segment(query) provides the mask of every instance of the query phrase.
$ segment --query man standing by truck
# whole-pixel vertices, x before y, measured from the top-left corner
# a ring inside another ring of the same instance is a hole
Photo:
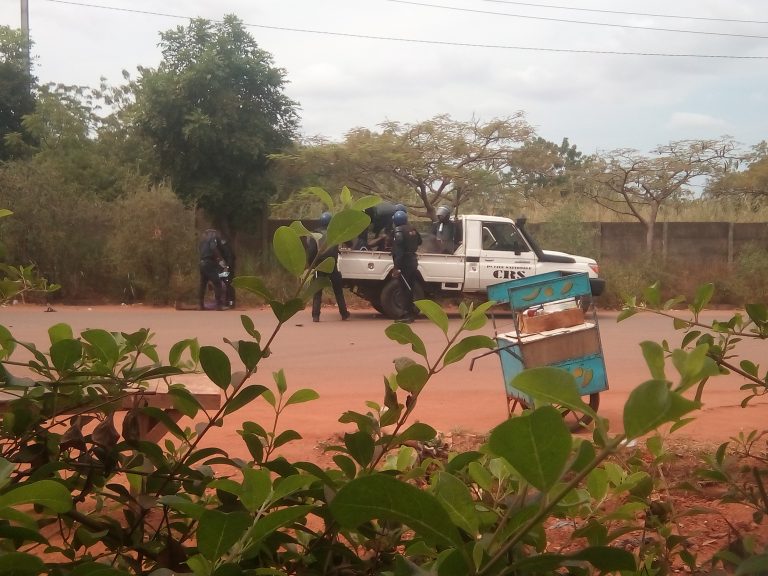
[[[338,246],[334,246],[324,251],[318,259],[317,257],[318,247],[317,240],[310,236],[311,244],[309,254],[310,263],[317,259],[317,264],[330,257],[334,259],[334,267],[332,273],[316,272],[318,278],[324,277],[329,279],[336,299],[341,318],[344,322],[350,318],[350,314],[347,308],[343,291],[342,281],[342,277],[337,265],[339,250]],[[313,295],[312,316],[313,322],[319,322],[322,300],[322,288]],[[323,212],[320,218],[320,226],[318,231],[322,236],[321,242],[324,246],[327,235],[327,228],[333,216],[328,212]]]
[[[404,316],[400,320],[408,323],[412,322],[419,313],[414,304],[414,288],[418,280],[418,261],[417,250],[422,242],[421,234],[408,222],[408,217],[405,211],[399,210],[394,213],[393,217],[394,233],[393,238],[392,255],[394,267],[393,276],[398,277],[403,285],[402,291]]]

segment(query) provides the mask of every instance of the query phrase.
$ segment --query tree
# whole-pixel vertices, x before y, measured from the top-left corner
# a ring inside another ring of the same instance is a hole
[[[131,121],[140,136],[146,138],[154,156],[149,159],[153,175],[157,180],[170,179],[174,190],[187,203],[204,209],[218,226],[227,229],[253,225],[254,218],[263,217],[265,204],[275,189],[267,174],[268,155],[277,152],[290,143],[297,126],[296,104],[284,94],[285,71],[274,66],[270,55],[259,48],[240,20],[231,15],[216,24],[204,19],[195,19],[187,26],[161,33],[162,61],[157,69],[141,68],[139,78],[133,85],[136,102],[129,112]]]
[[[35,98],[32,90],[35,85],[36,79],[30,76],[27,67],[28,47],[20,30],[16,30],[6,26],[0,26],[0,161],[7,160],[11,155],[11,149],[6,142],[9,138],[19,137],[22,133],[22,121],[25,115],[29,114],[35,109]]]
[[[768,202],[768,142],[764,141],[754,147],[752,152],[747,159],[748,163],[746,170],[723,172],[719,178],[713,180],[707,188],[706,192],[708,196],[716,198],[734,198],[745,203],[753,210],[757,210]]]
[[[649,157],[631,149],[618,149],[598,157],[587,166],[586,173],[586,184],[582,189],[584,194],[599,205],[615,213],[637,219],[646,229],[646,248],[649,253],[653,250],[655,224],[662,206],[669,201],[691,195],[691,187],[696,180],[715,174],[735,159],[736,144],[730,139],[724,138],[712,140],[683,140],[656,147]]]
[[[475,119],[468,122],[457,121],[444,114],[416,124],[383,123],[381,133],[360,129],[350,131],[342,143],[322,143],[303,147],[292,154],[279,156],[279,161],[313,176],[326,186],[332,188],[343,181],[354,191],[364,194],[374,194],[388,200],[404,203],[417,214],[434,218],[435,209],[442,203],[458,206],[487,202],[508,190],[510,167],[516,162],[521,146],[532,138],[533,131],[521,111],[510,117],[483,123]]]

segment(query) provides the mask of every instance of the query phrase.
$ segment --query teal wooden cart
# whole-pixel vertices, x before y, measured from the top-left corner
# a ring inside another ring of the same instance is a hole
[[[599,406],[600,393],[608,389],[608,384],[596,311],[592,302],[589,280],[587,273],[569,274],[553,272],[499,283],[488,287],[489,300],[508,304],[513,313],[513,330],[496,332],[497,351],[501,362],[509,414],[519,408],[533,407],[533,399],[514,387],[511,380],[525,369],[543,366],[559,367],[573,374],[585,402],[596,412]],[[565,419],[571,429],[576,429],[590,422],[592,418],[585,414],[562,410]]]

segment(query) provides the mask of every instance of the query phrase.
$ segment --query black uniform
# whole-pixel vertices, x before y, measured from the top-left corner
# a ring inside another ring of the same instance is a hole
[[[441,253],[451,254],[456,250],[455,237],[455,223],[448,218],[442,219],[438,218],[438,220],[432,224],[432,232],[440,248]]]
[[[405,317],[410,320],[418,314],[414,304],[413,288],[418,280],[418,258],[416,252],[422,241],[421,235],[412,225],[408,223],[395,227],[394,232],[392,252],[394,268],[400,271],[400,278],[404,285],[403,295],[404,293],[403,309],[406,310]]]
[[[334,262],[334,267],[332,273],[317,272],[318,277],[324,277],[329,278],[334,294],[342,320],[347,320],[350,316],[346,305],[342,282],[342,276],[338,269],[337,264],[339,250],[338,246],[333,246],[321,254],[316,264],[318,264],[327,258],[333,258]],[[318,322],[321,310],[322,296],[322,290],[318,290],[313,296],[312,317],[314,322]],[[314,260],[318,250],[316,241],[311,237],[310,261]],[[317,230],[323,235],[323,242],[327,233],[326,229]]]
[[[231,243],[222,236],[219,243],[219,249],[228,269],[226,275],[222,277],[223,291],[223,296],[227,306],[231,308],[235,308],[235,290],[232,285],[232,281],[235,275],[235,254]]]
[[[208,284],[210,281],[213,285],[217,309],[224,309],[224,303],[222,291],[222,282],[219,274],[223,270],[225,263],[220,247],[220,237],[218,231],[210,229],[204,232],[198,247],[199,251],[199,265],[200,279],[198,293],[198,301],[199,309],[204,309],[204,300]]]
[[[365,212],[371,219],[371,223],[368,228],[361,233],[355,242],[354,249],[370,248],[378,250],[384,250],[389,249],[389,240],[391,237],[393,228],[392,217],[395,211],[395,205],[388,202],[382,202],[374,206],[365,210]],[[369,242],[369,233],[373,235],[373,240]]]

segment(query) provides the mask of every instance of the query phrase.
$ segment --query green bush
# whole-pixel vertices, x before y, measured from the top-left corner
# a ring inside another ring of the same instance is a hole
[[[107,239],[107,252],[113,277],[124,287],[130,280],[136,291],[136,297],[145,303],[158,304],[168,304],[180,300],[193,300],[198,285],[197,240],[194,210],[185,207],[169,188],[162,186],[139,190],[112,203],[113,231]],[[113,294],[113,298],[119,297],[119,294]]]

